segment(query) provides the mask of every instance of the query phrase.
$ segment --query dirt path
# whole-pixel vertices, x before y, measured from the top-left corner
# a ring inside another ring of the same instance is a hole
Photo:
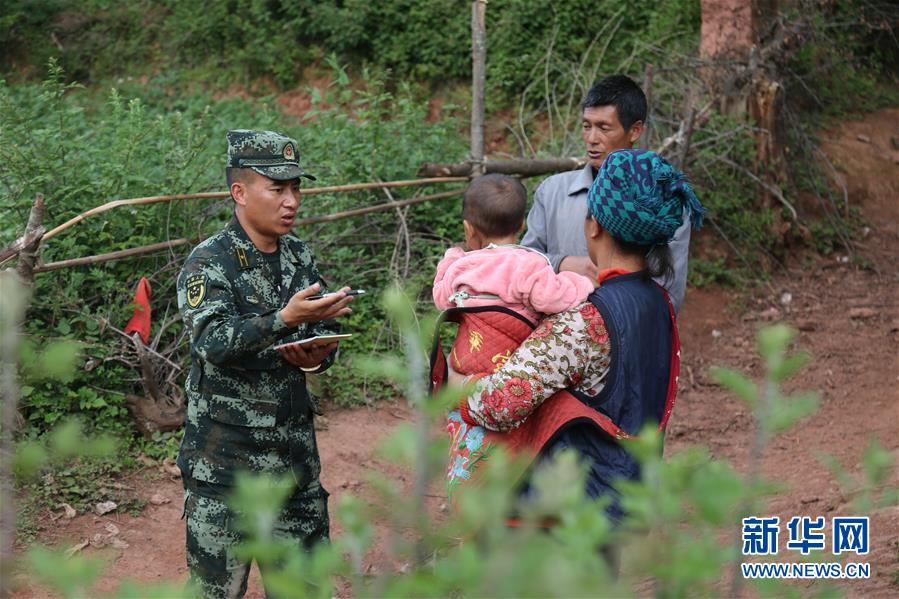
[[[670,452],[694,442],[709,446],[715,456],[728,459],[739,468],[748,461],[753,432],[749,413],[741,402],[710,383],[705,373],[709,364],[728,364],[759,377],[762,368],[753,351],[755,332],[763,321],[780,318],[799,330],[796,346],[811,353],[814,362],[788,384],[789,391],[818,389],[822,398],[818,412],[789,431],[772,439],[762,468],[765,477],[788,484],[789,491],[777,496],[763,515],[778,515],[783,523],[793,516],[871,516],[871,551],[865,560],[872,565],[871,580],[850,582],[845,586],[851,596],[896,597],[899,593],[899,506],[864,514],[853,513],[847,496],[819,460],[818,454],[831,454],[852,472],[858,472],[858,464],[869,439],[875,438],[899,460],[899,227],[899,153],[891,148],[891,136],[899,138],[899,108],[869,114],[863,121],[846,124],[837,137],[825,139],[824,148],[848,181],[851,203],[862,208],[869,231],[858,243],[859,258],[871,265],[866,270],[844,262],[844,254],[790,266],[787,273],[776,275],[767,293],[758,294],[741,307],[719,291],[691,291],[679,320],[684,346],[686,372],[682,372],[683,387],[669,428]]]
[[[876,438],[899,458],[899,266],[899,165],[889,136],[898,136],[899,108],[870,114],[863,120],[845,125],[824,147],[847,178],[852,206],[860,206],[870,229],[859,243],[859,253],[870,269],[841,261],[839,256],[791,265],[786,273],[777,273],[766,291],[748,300],[722,290],[691,290],[679,321],[684,349],[682,388],[671,423],[666,451],[675,452],[690,444],[706,444],[716,456],[745,465],[753,433],[750,416],[742,404],[711,383],[705,372],[710,364],[729,364],[758,377],[761,366],[754,357],[754,333],[764,321],[779,317],[801,330],[796,345],[812,354],[815,362],[790,383],[790,389],[818,389],[821,393],[821,410],[797,427],[773,439],[764,462],[764,476],[787,483],[789,491],[774,498],[764,515],[779,515],[782,522],[796,515],[823,516],[852,515],[848,498],[816,457],[817,452],[831,453],[854,473],[868,438]],[[109,517],[80,516],[40,540],[52,544],[72,544],[103,531],[108,521],[116,524],[129,548],[99,550],[110,559],[110,567],[95,590],[99,594],[112,591],[126,578],[150,582],[185,580],[184,526],[180,518],[181,487],[177,481],[137,474],[131,481],[146,498],[157,492],[173,500],[168,504],[148,507],[138,518],[120,515]],[[332,504],[343,493],[366,494],[368,473],[375,470],[400,481],[409,478],[406,472],[371,456],[378,441],[398,424],[413,417],[407,406],[382,404],[376,407],[330,412],[326,429],[319,432],[324,484],[332,493]],[[871,580],[848,583],[845,587],[851,596],[886,597],[899,595],[899,507],[871,512]],[[248,597],[263,597],[258,577],[254,572]],[[41,590],[26,587],[16,595],[23,598],[45,596]],[[441,518],[441,499],[432,500],[432,513]],[[333,523],[333,535],[341,535],[340,522]]]

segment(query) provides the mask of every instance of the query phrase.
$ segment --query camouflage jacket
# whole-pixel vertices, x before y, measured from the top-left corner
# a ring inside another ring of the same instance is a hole
[[[292,295],[318,281],[323,283],[309,248],[295,236],[282,236],[279,241],[281,277],[280,281],[235,218],[225,229],[196,246],[186,261],[177,281],[178,303],[185,326],[189,329],[192,366],[185,385],[188,404],[186,428],[177,462],[183,473],[192,479],[218,485],[231,485],[236,470],[278,473],[293,471],[300,489],[318,481],[319,465],[312,424],[311,405],[304,372],[285,361],[273,347],[278,343],[338,331],[333,321],[287,327],[279,313]],[[333,362],[333,354],[324,361],[318,371],[326,369]]]

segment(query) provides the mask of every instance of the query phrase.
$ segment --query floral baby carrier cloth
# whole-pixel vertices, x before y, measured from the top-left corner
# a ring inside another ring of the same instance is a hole
[[[543,402],[521,425],[510,431],[500,433],[466,423],[456,408],[448,414],[447,431],[450,437],[449,457],[446,478],[448,496],[452,499],[459,485],[475,483],[479,469],[499,444],[517,456],[533,460],[563,426],[578,421],[590,421],[614,438],[625,438],[629,436],[606,416],[584,404],[568,390],[562,390]],[[528,319],[510,309],[500,306],[450,308],[441,314],[435,332],[430,359],[430,390],[433,395],[446,383],[447,361],[451,363],[454,370],[463,374],[491,373],[501,368],[510,355],[530,334],[535,327]],[[456,338],[448,356],[443,353],[440,332],[442,325],[447,321],[460,323]],[[514,394],[518,391],[513,384],[507,392]]]

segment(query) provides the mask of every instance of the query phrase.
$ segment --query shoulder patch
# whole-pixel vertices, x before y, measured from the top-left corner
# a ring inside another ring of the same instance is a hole
[[[205,274],[196,274],[187,278],[185,285],[187,303],[189,307],[194,308],[198,307],[205,297],[205,287],[207,278]]]

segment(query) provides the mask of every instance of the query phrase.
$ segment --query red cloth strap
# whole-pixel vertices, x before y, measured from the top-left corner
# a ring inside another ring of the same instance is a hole
[[[659,431],[664,430],[674,406],[678,388],[680,364],[680,351],[681,347],[680,343],[675,311],[673,305],[667,292],[663,289],[667,303],[672,324],[672,337],[671,341],[672,345],[669,374],[669,382],[664,411],[659,426]]]

